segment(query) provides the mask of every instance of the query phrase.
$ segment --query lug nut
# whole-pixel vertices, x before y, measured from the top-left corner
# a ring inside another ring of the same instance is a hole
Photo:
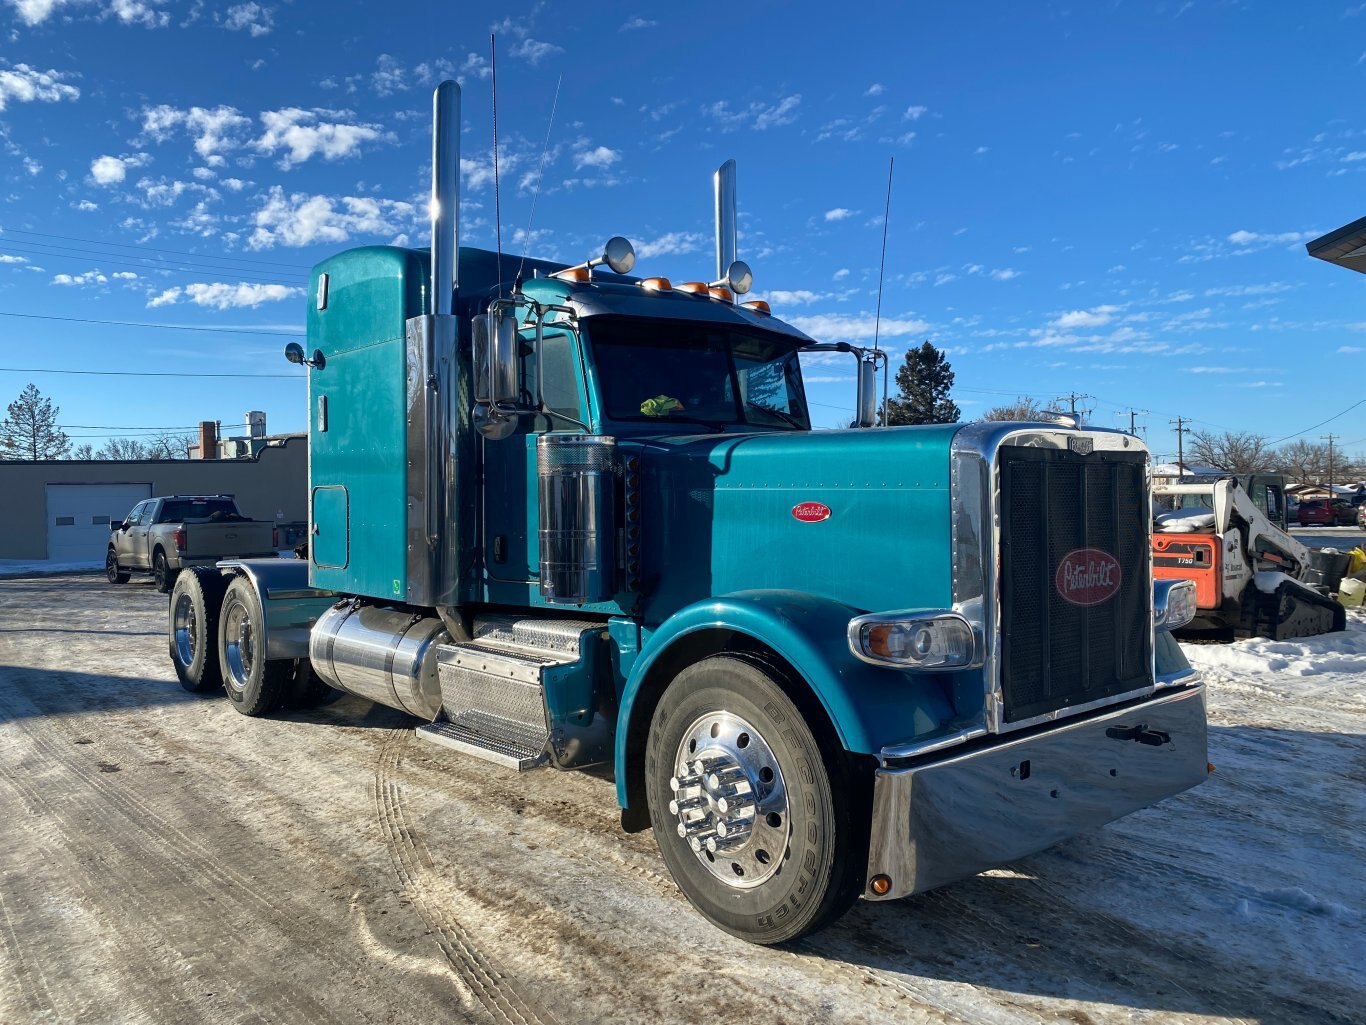
[[[672,790],[676,792],[693,787],[702,785],[702,778],[700,774],[690,774],[692,775],[676,776],[671,777],[669,782]]]
[[[723,838],[719,838],[715,836],[708,838],[704,843],[705,848],[713,854],[725,853],[739,849],[748,841],[748,834],[741,836],[734,836]]]
[[[677,831],[680,838],[688,839],[695,837],[705,840],[706,837],[712,835],[713,830],[710,822],[706,817],[689,823],[680,822],[677,827]]]
[[[706,776],[706,784],[709,789],[716,791],[730,784],[748,782],[743,769],[738,766],[731,766],[711,773]]]
[[[747,794],[736,794],[719,798],[716,802],[717,810],[723,814],[732,814],[745,811],[753,806],[753,798]]]
[[[715,825],[716,835],[729,840],[733,839],[740,843],[750,838],[751,826],[750,822],[719,819]]]
[[[668,807],[671,814],[676,815],[691,810],[705,807],[709,800],[703,795],[698,795],[693,797],[671,800]]]

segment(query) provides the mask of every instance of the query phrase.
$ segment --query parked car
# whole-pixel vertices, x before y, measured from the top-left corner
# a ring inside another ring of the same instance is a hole
[[[1311,500],[1300,503],[1298,511],[1298,522],[1300,526],[1320,525],[1324,526],[1345,525],[1354,525],[1357,521],[1357,513],[1350,502],[1342,499],[1334,499],[1330,502],[1326,500]]]
[[[121,523],[112,523],[105,568],[110,584],[127,583],[133,571],[151,572],[160,592],[169,593],[181,568],[194,565],[211,565],[225,558],[267,558],[277,556],[277,532],[273,521],[253,521],[242,515],[230,495],[172,496],[149,499],[137,505]]]

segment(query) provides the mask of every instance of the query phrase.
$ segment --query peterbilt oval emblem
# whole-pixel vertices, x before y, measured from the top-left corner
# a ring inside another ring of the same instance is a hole
[[[832,511],[828,506],[818,502],[802,502],[792,508],[792,516],[802,522],[819,522],[830,518]]]
[[[1113,597],[1119,590],[1121,582],[1121,568],[1115,557],[1100,549],[1082,548],[1070,552],[1061,560],[1055,575],[1055,586],[1059,594],[1065,601],[1078,606],[1088,607],[1101,604]]]

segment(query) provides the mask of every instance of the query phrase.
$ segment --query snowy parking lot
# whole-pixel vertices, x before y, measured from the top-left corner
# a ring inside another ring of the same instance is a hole
[[[649,834],[622,835],[609,779],[542,769],[522,775],[416,744],[408,717],[348,696],[316,710],[256,720],[237,715],[222,698],[190,696],[177,684],[165,651],[166,599],[145,582],[114,588],[95,575],[0,580],[0,1023],[649,1022],[1145,1023],[1254,1022],[1278,1025],[1366,1022],[1366,616],[1352,611],[1347,633],[1307,640],[1188,646],[1209,687],[1213,776],[1197,789],[1003,869],[904,902],[859,906],[832,929],[783,950],[751,947],[705,924],[671,883]]]

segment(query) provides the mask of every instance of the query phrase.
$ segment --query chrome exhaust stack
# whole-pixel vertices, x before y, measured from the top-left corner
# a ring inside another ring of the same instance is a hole
[[[453,314],[458,281],[459,165],[460,109],[461,89],[456,82],[447,80],[441,83],[433,94],[433,136],[431,216],[431,312],[437,315]]]
[[[723,163],[714,174],[716,253],[716,280],[711,283],[713,287],[729,288],[736,296],[747,293],[752,285],[752,274],[748,265],[738,260],[738,237],[736,203],[736,163],[731,159]]]

